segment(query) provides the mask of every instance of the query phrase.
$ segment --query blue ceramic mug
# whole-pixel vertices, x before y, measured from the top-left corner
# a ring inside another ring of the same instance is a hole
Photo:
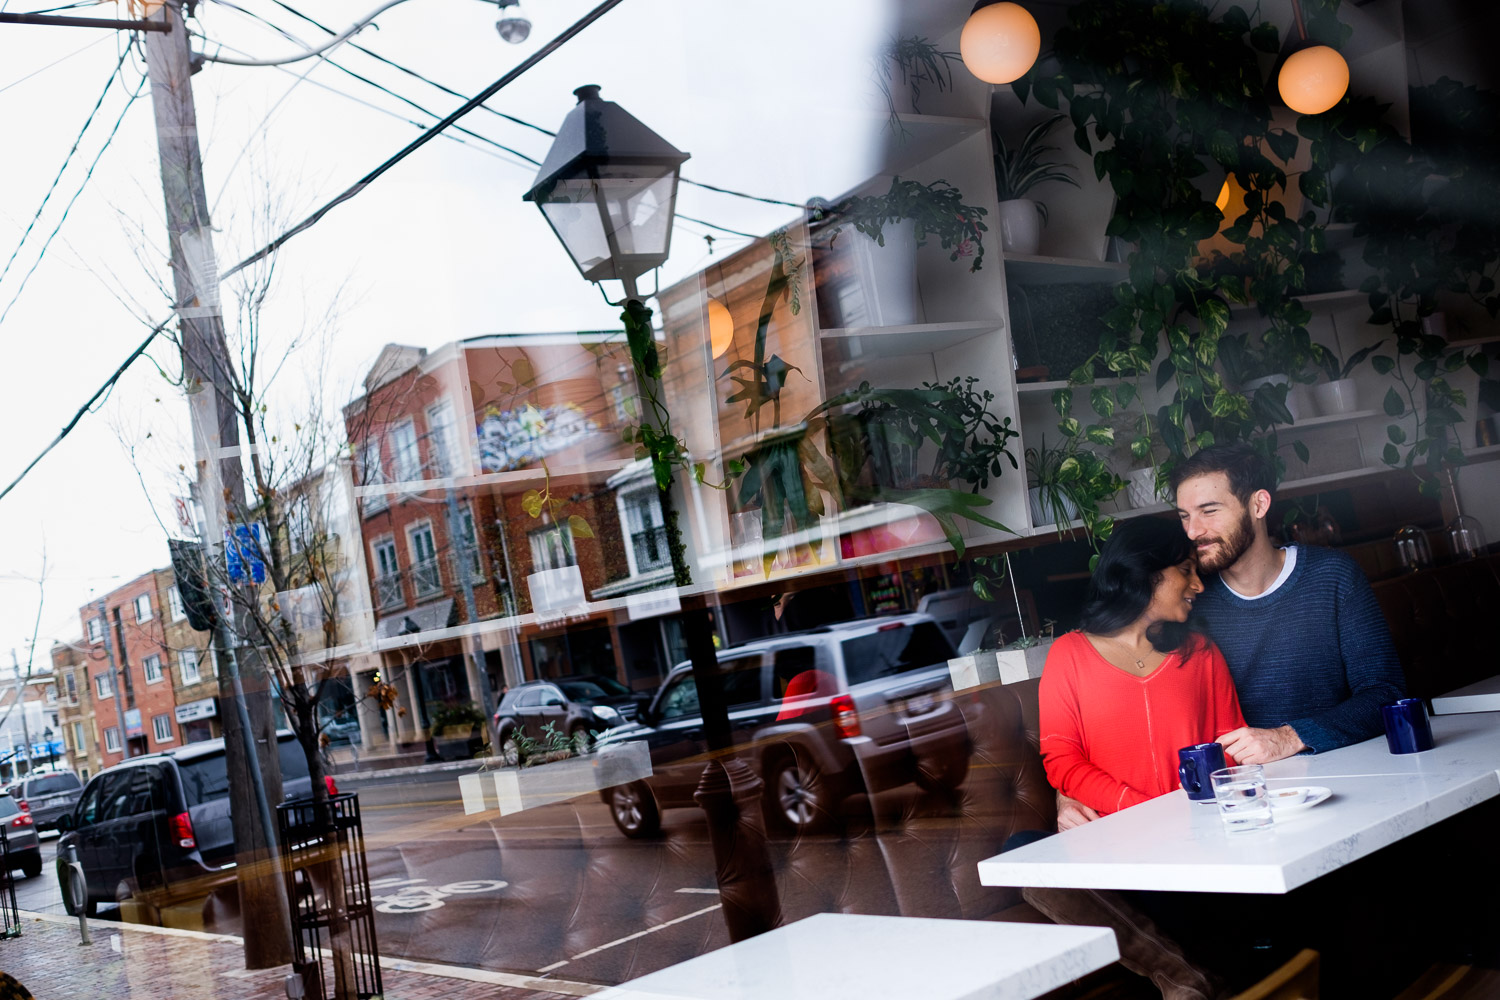
[[[1210,778],[1212,772],[1226,768],[1225,753],[1221,744],[1214,742],[1184,747],[1179,750],[1179,775],[1182,787],[1191,800],[1209,802],[1215,801],[1215,794]]]
[[[1389,752],[1393,754],[1409,754],[1433,749],[1435,744],[1424,702],[1420,699],[1408,698],[1381,707]]]

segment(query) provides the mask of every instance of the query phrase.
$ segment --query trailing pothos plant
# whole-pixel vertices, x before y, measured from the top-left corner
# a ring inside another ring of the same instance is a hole
[[[1172,384],[1173,396],[1153,413],[1140,413],[1132,429],[1129,451],[1137,460],[1150,458],[1154,439],[1168,448],[1167,464],[1209,444],[1250,439],[1278,468],[1276,424],[1289,422],[1284,389],[1266,388],[1248,397],[1225,377],[1220,359],[1233,303],[1254,303],[1261,329],[1237,346],[1254,348],[1259,358],[1297,381],[1311,381],[1318,354],[1305,326],[1311,315],[1294,297],[1304,282],[1304,259],[1325,250],[1324,232],[1311,211],[1292,218],[1279,197],[1288,184],[1287,166],[1298,151],[1299,135],[1275,124],[1263,72],[1280,48],[1279,30],[1232,5],[1218,14],[1194,0],[1146,4],[1130,0],[1084,0],[1073,7],[1053,43],[1060,72],[1026,77],[1014,84],[1018,96],[1067,112],[1078,147],[1093,153],[1096,176],[1110,179],[1117,205],[1105,232],[1135,245],[1097,352],[1069,376],[1074,385],[1094,383],[1096,370],[1128,380],[1110,390],[1089,393],[1100,420],[1135,400],[1129,380],[1153,372],[1158,391]],[[1341,41],[1332,3],[1305,3],[1309,35],[1330,45]],[[1082,425],[1069,411],[1071,397],[1056,398],[1065,437],[1091,440],[1111,433],[1103,421]],[[1243,199],[1230,223],[1214,203],[1219,177],[1232,176]],[[1232,249],[1217,266],[1197,267],[1200,241],[1222,234]],[[1080,507],[1098,509],[1094,497],[1084,497]]]
[[[1394,379],[1383,398],[1384,412],[1392,418],[1382,456],[1387,465],[1413,471],[1425,496],[1439,496],[1445,470],[1465,464],[1465,454],[1451,431],[1461,420],[1467,394],[1449,379],[1465,367],[1483,379],[1488,373],[1488,357],[1478,348],[1457,347],[1423,330],[1422,319],[1440,310],[1440,295],[1471,300],[1493,317],[1500,313],[1496,281],[1500,258],[1500,97],[1446,79],[1411,91],[1413,138],[1409,141],[1386,120],[1386,108],[1369,99],[1349,100],[1304,127],[1314,140],[1311,166],[1303,184],[1333,197],[1335,221],[1354,224],[1354,236],[1364,238],[1363,260],[1375,271],[1361,285],[1371,311],[1370,324],[1391,330],[1396,350],[1369,358],[1373,369]],[[1343,177],[1335,190],[1327,190],[1334,175]]]

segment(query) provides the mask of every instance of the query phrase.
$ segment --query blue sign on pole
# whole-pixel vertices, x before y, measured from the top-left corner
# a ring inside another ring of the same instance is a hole
[[[264,583],[266,574],[263,539],[264,534],[260,524],[234,526],[233,533],[225,531],[226,553],[226,570],[232,583],[241,584],[251,581],[257,584]]]

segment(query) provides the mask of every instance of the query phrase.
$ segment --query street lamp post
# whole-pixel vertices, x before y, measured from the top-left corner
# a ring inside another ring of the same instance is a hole
[[[598,85],[576,88],[577,103],[565,118],[525,199],[537,205],[584,278],[592,282],[620,280],[625,288],[625,308],[647,322],[650,314],[640,302],[636,278],[665,262],[669,253],[680,167],[689,158],[614,102],[602,99]],[[718,675],[716,652],[701,597],[684,599],[682,622],[702,711],[705,740],[711,752],[729,749],[730,729]],[[660,372],[643,363],[639,350],[631,350],[641,388],[661,398]],[[678,535],[670,479],[656,479],[665,522],[670,533]],[[679,536],[668,539],[677,584],[691,580]],[[642,419],[663,425],[665,408],[642,407]],[[656,426],[656,432],[671,433],[666,426]],[[648,321],[644,336],[651,337]]]

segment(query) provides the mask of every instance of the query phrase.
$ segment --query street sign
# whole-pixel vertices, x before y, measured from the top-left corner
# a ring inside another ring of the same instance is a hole
[[[125,714],[126,733],[128,737],[138,736],[143,734],[141,714],[140,709],[128,709]]]
[[[176,706],[175,711],[175,718],[178,723],[185,723],[213,717],[217,715],[216,699],[208,698]]]
[[[252,581],[257,584],[264,583],[266,574],[264,531],[259,522],[252,525],[235,525],[232,533],[226,530],[225,535],[226,569],[231,583],[242,584]]]

